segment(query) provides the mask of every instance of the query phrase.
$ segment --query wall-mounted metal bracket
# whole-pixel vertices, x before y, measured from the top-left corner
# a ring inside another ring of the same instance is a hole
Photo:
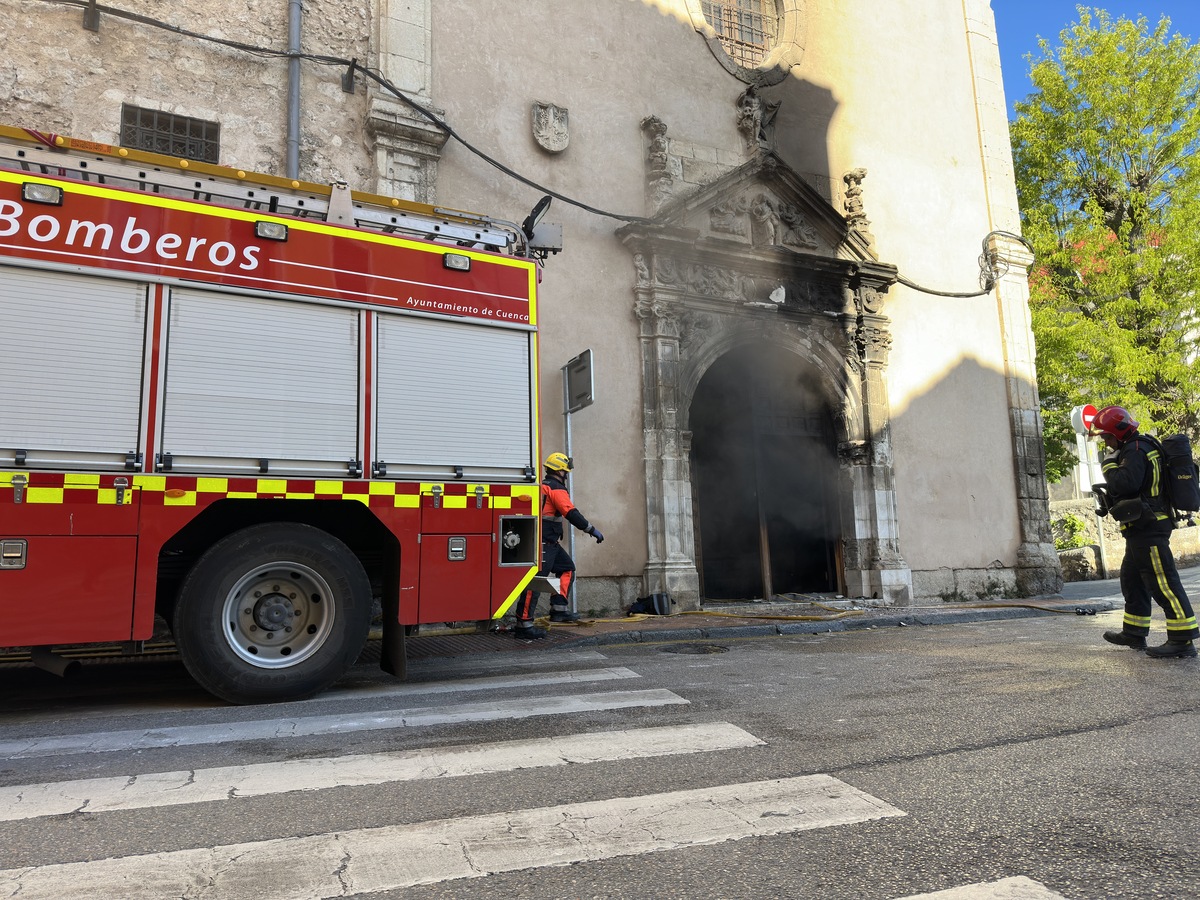
[[[83,19],[83,27],[87,30],[98,32],[100,25],[100,14],[98,9],[96,0],[88,0],[87,5],[84,10]]]

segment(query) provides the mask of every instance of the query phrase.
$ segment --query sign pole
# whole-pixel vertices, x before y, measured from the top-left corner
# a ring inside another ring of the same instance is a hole
[[[563,382],[564,427],[565,453],[571,459],[571,414],[594,403],[594,375],[591,348],[566,363],[562,368]],[[575,530],[569,523],[563,527],[568,540],[568,552],[573,560],[575,556]],[[573,614],[577,611],[575,579],[572,579],[568,595],[569,609]],[[572,473],[568,468],[566,479],[567,491],[572,492]]]
[[[1098,459],[1092,461],[1096,451],[1094,444],[1089,444],[1086,439],[1097,412],[1096,406],[1088,405],[1073,407],[1070,416],[1072,426],[1077,435],[1077,454],[1079,461],[1079,486],[1082,493],[1091,492],[1091,485],[1104,480]],[[1098,540],[1098,562],[1101,578],[1105,579],[1109,578],[1109,571],[1103,519],[1097,510],[1096,517]]]
[[[563,367],[563,391],[565,424],[564,429],[564,452],[569,460],[572,455],[571,409],[568,367]],[[575,558],[575,528],[569,523],[564,523],[564,529],[568,544],[568,553],[573,561]],[[576,612],[576,603],[575,578],[572,578],[568,591],[568,607],[571,614]],[[572,485],[572,473],[569,468],[566,473],[566,485],[568,492],[573,494]]]
[[[1110,576],[1110,572],[1104,530],[1104,519],[1097,513],[1096,518],[1098,534],[1099,568],[1101,577],[1107,580]],[[1089,444],[1086,449],[1084,466],[1092,478],[1092,484],[1104,480],[1098,456],[1098,450],[1094,444]]]

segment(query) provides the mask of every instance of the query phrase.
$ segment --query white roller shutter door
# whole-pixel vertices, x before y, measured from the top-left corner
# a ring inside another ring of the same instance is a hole
[[[386,462],[389,471],[434,469],[441,472],[458,465],[468,474],[500,469],[521,472],[532,464],[533,442],[532,431],[531,334],[525,331],[391,315],[379,315],[377,399],[377,458]]]
[[[270,459],[270,471],[322,470],[322,463],[342,468],[357,455],[359,330],[357,311],[329,306],[173,288],[171,298],[163,421],[162,450],[172,455],[175,469],[208,468],[210,461]]]
[[[6,395],[0,406],[0,465],[11,465],[16,450],[28,452],[27,465],[52,465],[69,461],[84,466],[123,467],[125,455],[138,449],[147,287],[133,282],[21,268],[0,267],[0,307],[3,335],[0,347],[0,380]]]

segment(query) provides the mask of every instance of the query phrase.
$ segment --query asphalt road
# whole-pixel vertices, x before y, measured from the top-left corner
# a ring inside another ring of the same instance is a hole
[[[174,661],[86,667],[84,679],[65,684],[36,671],[0,669],[0,897],[255,897],[553,898],[772,897],[872,900],[907,898],[1188,898],[1200,896],[1195,837],[1200,831],[1198,661],[1157,660],[1103,643],[1099,632],[1120,625],[1115,611],[806,634],[539,650],[418,660],[404,686],[363,664],[329,694],[303,703],[244,708],[222,706],[197,690]],[[1066,586],[1067,600],[1113,599],[1113,581]],[[1188,570],[1184,579],[1196,597],[1200,570]]]

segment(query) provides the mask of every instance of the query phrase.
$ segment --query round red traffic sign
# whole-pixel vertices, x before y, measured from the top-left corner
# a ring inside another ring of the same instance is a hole
[[[1077,434],[1083,435],[1088,433],[1098,411],[1093,405],[1087,405],[1074,407],[1071,412],[1071,423]]]

